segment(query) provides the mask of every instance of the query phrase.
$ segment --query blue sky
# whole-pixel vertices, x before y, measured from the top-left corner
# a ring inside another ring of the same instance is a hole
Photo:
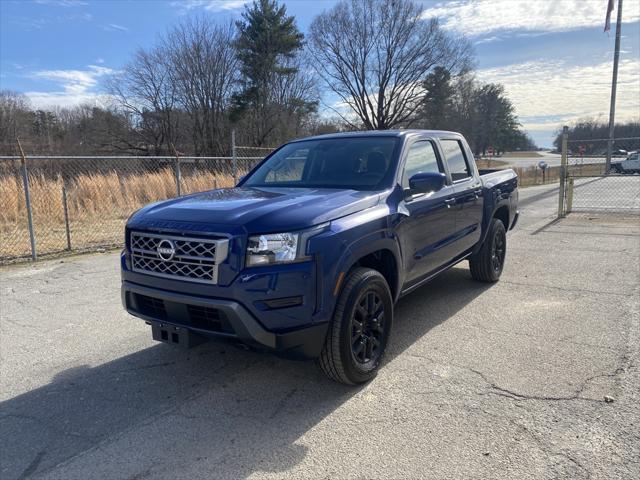
[[[474,45],[477,55],[477,78],[482,81],[503,83],[513,101],[522,124],[541,146],[550,145],[553,133],[558,127],[584,117],[600,117],[607,120],[614,34],[602,33],[607,0],[457,0],[453,1],[424,1],[424,18],[439,16],[444,28],[465,34]],[[36,107],[99,101],[103,79],[123,66],[137,48],[151,46],[160,34],[189,15],[206,14],[225,22],[238,17],[245,2],[236,0],[0,0],[0,88],[24,92]],[[640,0],[625,0],[617,118],[622,120],[640,118]],[[295,15],[300,28],[305,32],[314,16],[333,5],[334,0],[285,0],[289,13]]]

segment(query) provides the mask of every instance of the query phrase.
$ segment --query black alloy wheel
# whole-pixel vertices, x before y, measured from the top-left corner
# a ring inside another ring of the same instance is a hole
[[[504,263],[506,251],[506,236],[504,230],[496,230],[493,240],[492,245],[492,251],[491,256],[492,264],[494,272],[498,274],[502,271]]]
[[[479,251],[469,258],[470,271],[473,278],[479,281],[492,283],[498,281],[502,273],[505,264],[507,248],[506,234],[506,230],[505,226],[501,220],[497,218],[493,218],[488,227],[487,235]]]
[[[384,304],[378,294],[374,290],[370,290],[363,293],[353,314],[351,321],[351,351],[356,361],[361,364],[377,360],[381,353],[381,347],[385,326],[385,317]]]
[[[337,382],[352,385],[365,383],[375,377],[383,360],[393,322],[393,300],[389,286],[384,276],[378,270],[362,267],[355,267],[347,274],[336,305],[334,315],[329,327],[321,355],[318,360],[320,366],[327,376]]]

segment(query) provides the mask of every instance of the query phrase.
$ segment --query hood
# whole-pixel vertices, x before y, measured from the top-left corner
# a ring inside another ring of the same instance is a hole
[[[240,187],[236,188],[214,190],[190,195],[152,204],[140,210],[131,218],[130,223],[142,222],[147,223],[166,222],[203,223],[234,227],[242,226],[248,233],[267,233],[302,229],[339,218],[365,209],[378,204],[380,193],[338,189],[296,188],[258,188]]]

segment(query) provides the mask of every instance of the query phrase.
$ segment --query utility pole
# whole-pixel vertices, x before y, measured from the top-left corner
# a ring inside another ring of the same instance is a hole
[[[615,44],[614,58],[612,82],[609,121],[609,136],[607,144],[607,151],[605,172],[607,175],[610,171],[613,148],[614,137],[615,115],[616,92],[617,86],[618,68],[620,49],[622,13],[623,0],[618,0],[618,5],[616,29]]]

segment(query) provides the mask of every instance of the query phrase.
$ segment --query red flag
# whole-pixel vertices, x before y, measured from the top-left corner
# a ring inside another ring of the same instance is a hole
[[[606,32],[610,31],[611,25],[611,15],[614,8],[614,0],[608,0],[607,12],[606,15],[604,31]]]

